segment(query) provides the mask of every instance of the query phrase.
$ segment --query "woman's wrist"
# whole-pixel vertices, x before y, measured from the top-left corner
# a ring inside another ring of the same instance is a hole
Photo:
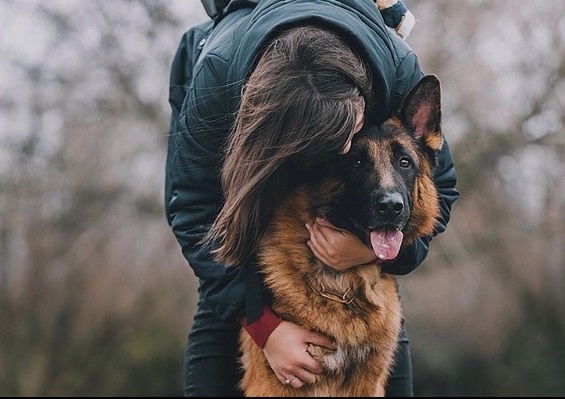
[[[244,328],[254,341],[260,348],[263,348],[268,337],[282,321],[281,317],[274,313],[268,305],[264,305],[261,315],[254,321],[248,324],[245,316],[240,321],[240,325]]]

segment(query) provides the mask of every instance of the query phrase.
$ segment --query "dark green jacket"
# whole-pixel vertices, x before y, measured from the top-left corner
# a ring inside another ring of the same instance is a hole
[[[172,110],[166,169],[165,196],[166,215],[185,256],[198,279],[200,298],[208,303],[222,319],[234,319],[245,314],[250,322],[258,316],[264,300],[263,288],[253,263],[227,268],[215,262],[209,252],[198,244],[213,221],[222,203],[222,196],[219,178],[223,146],[234,118],[242,88],[256,54],[277,30],[297,24],[307,22],[329,25],[344,35],[351,44],[368,62],[372,71],[378,110],[376,122],[386,120],[398,106],[401,100],[423,75],[416,56],[403,40],[387,27],[372,0],[261,0],[256,7],[234,7],[220,19],[207,21],[191,29],[184,34],[172,64],[170,84],[170,103]],[[435,180],[441,199],[441,216],[437,222],[436,234],[444,231],[449,220],[452,204],[458,196],[455,171],[447,142],[440,154]],[[386,271],[399,275],[408,273],[416,268],[427,256],[431,237],[424,237],[402,252],[394,262],[385,266]]]

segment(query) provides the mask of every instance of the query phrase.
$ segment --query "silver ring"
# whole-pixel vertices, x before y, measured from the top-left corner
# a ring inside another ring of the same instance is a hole
[[[294,376],[292,378],[288,379],[285,380],[285,384],[288,385],[295,379],[298,377]]]

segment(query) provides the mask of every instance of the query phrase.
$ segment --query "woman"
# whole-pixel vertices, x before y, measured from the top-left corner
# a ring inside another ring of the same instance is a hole
[[[269,309],[270,299],[254,266],[253,251],[268,222],[273,209],[292,183],[292,174],[331,154],[348,152],[353,135],[365,124],[387,119],[405,95],[423,75],[415,55],[386,25],[371,0],[262,0],[258,2],[231,1],[215,20],[200,25],[185,33],[172,65],[170,99],[172,114],[168,151],[165,198],[167,216],[184,254],[199,281],[199,300],[188,341],[185,360],[185,396],[239,396],[237,350],[239,329],[242,325],[263,350],[268,361],[281,383],[297,388],[313,382],[322,369],[304,350],[308,342],[333,349],[333,342],[280,318]],[[321,220],[309,224],[311,250],[321,261],[338,270],[373,261],[374,254],[351,235],[337,231]],[[457,198],[455,171],[447,143],[441,153],[434,178],[441,197],[441,214],[437,222],[436,234],[445,230],[453,201]],[[394,372],[386,391],[388,396],[412,396],[412,376],[409,343],[403,330]],[[423,237],[382,269],[400,276],[414,270],[425,258],[432,237]],[[375,120],[364,120],[368,114]]]

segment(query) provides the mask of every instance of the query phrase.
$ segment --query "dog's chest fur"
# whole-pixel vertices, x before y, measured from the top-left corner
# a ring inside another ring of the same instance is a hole
[[[401,308],[393,276],[380,273],[379,267],[375,264],[358,267],[339,273],[319,262],[312,254],[307,245],[308,235],[304,225],[312,216],[312,204],[318,202],[309,190],[297,192],[282,205],[275,216],[272,227],[261,246],[258,257],[265,280],[274,297],[273,310],[285,319],[327,336],[338,344],[337,351],[330,351],[324,348],[310,345],[307,351],[322,363],[325,371],[316,383],[302,388],[300,394],[306,396],[336,396],[336,392],[340,392],[339,396],[373,396],[377,385],[375,376],[386,381],[396,347],[401,321]],[[271,387],[276,390],[289,390],[276,380]],[[251,350],[258,350],[257,346],[249,345]]]

